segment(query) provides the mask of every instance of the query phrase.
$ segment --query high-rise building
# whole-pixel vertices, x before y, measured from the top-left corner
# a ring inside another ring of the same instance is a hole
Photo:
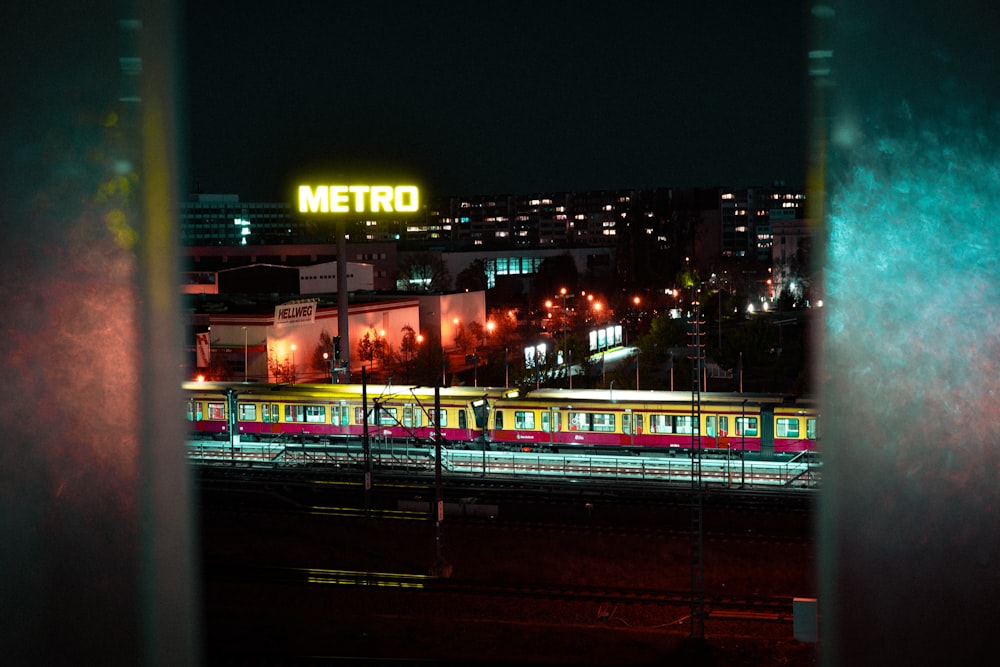
[[[309,231],[302,219],[292,215],[290,203],[284,202],[241,202],[236,194],[193,194],[189,200],[180,204],[180,243],[185,246],[200,246],[215,245],[232,246],[268,243],[292,243],[309,238]]]
[[[805,212],[805,194],[801,191],[777,185],[767,188],[724,189],[720,192],[721,252],[724,257],[748,258],[763,262],[770,261],[772,245],[771,221],[802,218]]]

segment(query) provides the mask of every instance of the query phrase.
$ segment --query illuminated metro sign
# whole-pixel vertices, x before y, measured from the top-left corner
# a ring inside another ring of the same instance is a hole
[[[298,189],[299,199],[299,211],[303,213],[371,213],[416,212],[419,206],[419,194],[417,186],[409,185],[390,186],[386,185],[322,185],[316,186],[300,185]]]

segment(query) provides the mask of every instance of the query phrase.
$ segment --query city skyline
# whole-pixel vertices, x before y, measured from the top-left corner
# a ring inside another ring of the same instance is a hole
[[[395,177],[416,180],[432,196],[726,185],[803,184],[806,159],[806,15],[797,2],[764,9],[726,1],[706,7],[683,7],[668,3],[627,3],[590,11],[545,2],[528,12],[451,3],[386,8],[374,26],[370,16],[352,14],[347,6],[334,3],[302,13],[277,14],[257,3],[188,3],[183,23],[189,190],[237,193],[251,200],[287,198],[296,179],[320,175],[342,178]]]

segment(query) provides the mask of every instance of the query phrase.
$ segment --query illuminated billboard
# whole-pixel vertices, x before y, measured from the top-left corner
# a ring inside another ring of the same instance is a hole
[[[302,213],[326,213],[330,214],[353,213],[406,213],[418,211],[419,206],[419,191],[416,185],[321,185],[313,186],[301,184],[298,188],[298,210]]]

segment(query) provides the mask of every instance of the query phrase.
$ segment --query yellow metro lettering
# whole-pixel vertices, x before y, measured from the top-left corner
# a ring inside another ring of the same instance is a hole
[[[379,212],[380,208],[384,208],[385,212],[393,212],[392,204],[393,188],[390,186],[372,186],[371,191],[371,208],[372,212]]]
[[[362,213],[368,211],[375,213],[414,212],[419,209],[419,192],[417,186],[409,185],[394,186],[384,185],[323,185],[317,186],[299,185],[299,211],[305,213]]]
[[[357,212],[361,212],[365,211],[365,199],[364,194],[369,191],[369,187],[362,185],[360,186],[350,186],[349,191],[355,194],[355,201],[354,210]]]
[[[299,208],[300,212],[310,212],[314,213],[321,212],[325,213],[329,211],[328,191],[327,186],[317,186],[314,193],[310,186],[303,185],[299,187]]]

